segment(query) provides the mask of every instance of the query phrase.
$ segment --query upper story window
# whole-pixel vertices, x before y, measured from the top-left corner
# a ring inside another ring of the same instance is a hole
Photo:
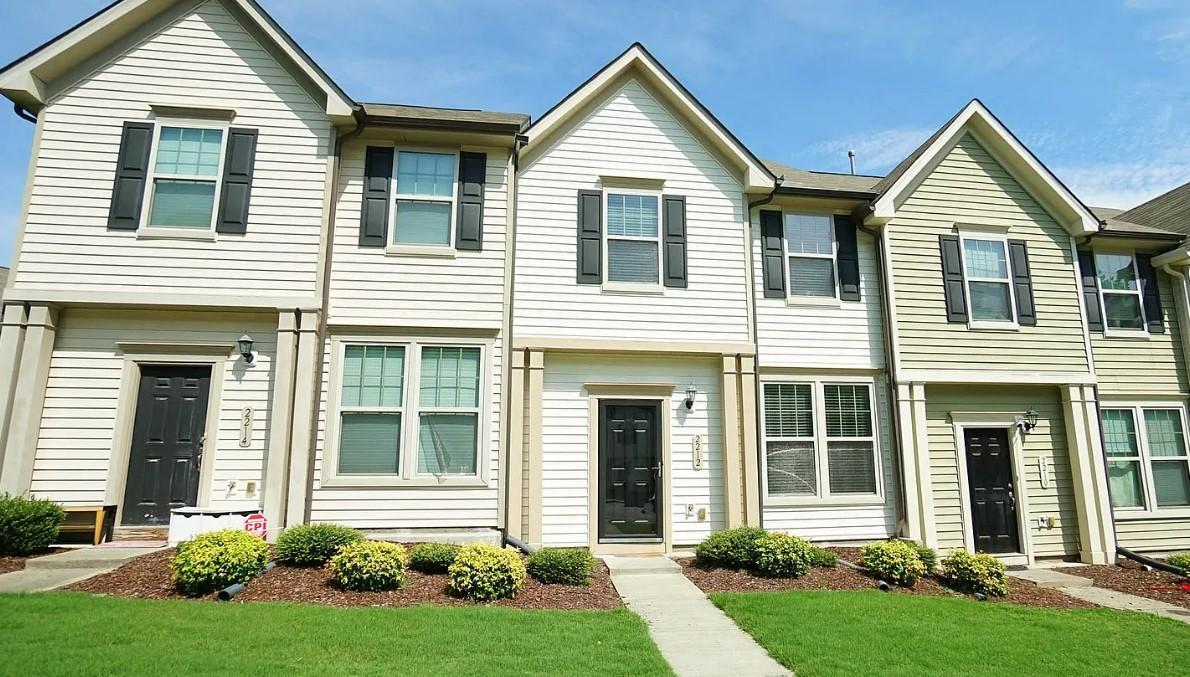
[[[784,218],[784,230],[789,280],[789,296],[794,297],[814,297],[837,298],[836,248],[833,221],[830,216],[817,214],[785,213]]]
[[[606,195],[606,281],[612,283],[623,283],[649,285],[658,285],[661,253],[659,195],[652,193],[608,191]]]
[[[971,320],[1010,323],[1016,322],[1012,300],[1012,282],[1010,275],[1006,240],[962,236],[962,252]]]
[[[209,230],[213,228],[215,219],[215,206],[218,202],[226,136],[224,127],[183,126],[164,123],[157,126],[154,160],[151,164],[150,193],[146,202],[148,227],[159,228]]]
[[[1102,428],[1108,461],[1107,468],[1112,505],[1119,509],[1154,510],[1190,507],[1190,457],[1186,443],[1184,411],[1182,407],[1151,407],[1134,406],[1102,409]]]
[[[394,244],[451,246],[454,231],[453,224],[456,196],[457,156],[453,153],[440,153],[402,150],[396,153],[395,172],[395,192],[393,239]]]
[[[1095,253],[1095,264],[1104,312],[1105,326],[1110,329],[1143,330],[1146,326],[1143,308],[1142,295],[1135,258],[1129,254],[1107,253]]]

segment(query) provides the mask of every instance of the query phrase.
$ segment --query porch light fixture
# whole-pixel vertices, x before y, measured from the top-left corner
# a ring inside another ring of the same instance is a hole
[[[686,388],[685,393],[686,397],[684,403],[687,410],[692,410],[693,408],[697,391],[693,384],[691,384]]]
[[[1030,432],[1037,427],[1037,425],[1040,413],[1031,407],[1018,419],[1018,424],[1024,434]]]
[[[244,360],[248,364],[254,364],[254,355],[252,351],[254,341],[252,337],[245,332],[238,340],[237,343],[239,351]]]

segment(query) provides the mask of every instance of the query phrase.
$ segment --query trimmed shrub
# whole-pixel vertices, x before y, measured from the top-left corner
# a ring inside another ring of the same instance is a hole
[[[900,540],[890,540],[869,544],[862,549],[860,565],[884,581],[904,587],[911,587],[919,578],[928,572],[914,543]]]
[[[923,545],[917,545],[917,552],[919,557],[926,568],[926,573],[932,573],[936,571],[938,562],[936,552],[930,547]]]
[[[942,562],[943,577],[949,585],[959,591],[973,594],[980,593],[990,596],[1003,596],[1007,593],[1006,566],[991,555],[970,553],[964,550],[953,550]]]
[[[9,555],[23,556],[33,554],[46,549],[56,541],[59,528],[65,518],[65,513],[57,503],[47,500],[4,495],[0,495],[0,556]]]
[[[786,578],[795,578],[804,574],[810,569],[813,546],[803,539],[782,533],[776,532],[766,534],[755,542],[756,559],[754,566],[756,572],[764,576]]]
[[[414,547],[410,554],[410,568],[426,574],[442,574],[447,573],[449,567],[454,561],[459,549],[457,545],[442,543],[423,543]]]
[[[695,550],[696,558],[700,564],[727,568],[742,569],[750,568],[754,565],[756,557],[756,542],[767,534],[764,528],[745,526],[713,533],[698,545]]]
[[[529,574],[539,581],[547,584],[586,585],[596,561],[587,548],[543,548],[528,558],[527,569]]]
[[[812,567],[820,567],[827,568],[836,566],[838,561],[837,555],[831,551],[820,547],[811,547],[809,555],[809,562]]]
[[[223,530],[203,534],[189,541],[180,543],[170,565],[171,579],[180,593],[192,596],[204,595],[236,583],[246,582],[263,569],[269,558],[269,547],[262,539],[240,530]]]
[[[1167,557],[1167,563],[1179,569],[1184,576],[1190,577],[1190,552],[1172,554]]]
[[[523,586],[526,573],[524,562],[516,552],[487,544],[472,544],[459,549],[455,559],[448,569],[451,591],[458,596],[477,601],[490,601],[514,596]]]
[[[357,591],[379,591],[396,589],[404,583],[406,569],[409,563],[409,557],[404,547],[398,544],[380,541],[361,540],[343,546],[328,562],[337,585],[346,590]]]
[[[304,524],[288,528],[279,537],[276,545],[278,561],[295,566],[309,566],[325,564],[343,546],[363,540],[362,534],[356,530],[342,525],[324,523],[320,524]]]

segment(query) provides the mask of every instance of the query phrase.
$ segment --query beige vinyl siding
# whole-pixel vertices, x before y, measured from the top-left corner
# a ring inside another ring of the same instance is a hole
[[[666,356],[619,356],[546,353],[542,407],[542,542],[548,546],[587,546],[589,492],[598,490],[598,478],[588,477],[589,445],[597,443],[597,431],[590,430],[589,413],[590,400],[585,385],[589,383],[674,384],[674,390],[661,414],[669,417],[671,461],[667,469],[672,487],[672,507],[662,517],[672,525],[673,546],[692,545],[724,526],[722,391],[719,359]],[[703,436],[703,469],[693,470],[691,438],[698,433]],[[684,405],[686,385],[692,384],[699,390],[693,410],[687,412]],[[707,519],[700,521],[697,515],[699,508],[707,508]],[[687,504],[695,505],[695,516],[686,517]]]
[[[589,114],[523,166],[518,185],[514,326],[518,336],[697,341],[745,341],[749,340],[748,287],[745,263],[745,214],[741,181],[681,123],[677,116],[636,80],[631,80],[613,92]],[[600,286],[576,284],[576,231],[577,191],[600,188],[603,175],[645,177],[664,181],[663,194],[685,195],[687,212],[688,289],[669,288],[655,294],[602,293]]]
[[[240,26],[217,0],[211,0],[140,43],[48,102],[15,286],[77,291],[192,291],[310,296],[315,293],[327,158],[332,129],[322,107]],[[186,105],[200,107],[218,106],[236,111],[232,125],[259,129],[247,235],[217,237],[214,241],[145,239],[130,231],[108,231],[107,222],[123,122],[152,120],[150,104]]]
[[[926,388],[926,409],[930,472],[938,545],[944,549],[964,547],[963,531],[965,522],[962,513],[960,491],[968,491],[967,479],[959,477],[951,412],[1002,412],[1010,414],[1032,407],[1040,413],[1038,427],[1024,437],[1023,448],[1028,506],[1027,527],[1030,531],[1035,557],[1059,557],[1078,554],[1078,526],[1063,410],[1059,392],[1056,388],[1012,386],[930,386]],[[1048,457],[1051,481],[1048,489],[1042,487],[1038,457]],[[1044,516],[1056,517],[1056,526],[1052,529],[1038,527],[1037,519]]]
[[[122,473],[127,469],[115,467],[117,457],[127,459],[128,449],[113,450],[113,432],[119,425],[121,414],[118,409],[125,357],[116,342],[177,344],[214,343],[227,344],[229,354],[224,364],[217,439],[206,441],[205,454],[215,454],[208,486],[211,506],[248,509],[259,506],[268,429],[277,320],[275,316],[231,313],[171,312],[167,314],[151,312],[67,309],[61,316],[51,361],[31,486],[32,493],[64,503],[87,504],[122,501],[123,486],[115,496],[104,495],[110,473]],[[256,362],[246,366],[234,348],[236,340],[244,330],[253,335]],[[243,407],[254,408],[253,431],[249,448],[240,447],[240,415]],[[256,482],[258,494],[246,496],[247,482]]]
[[[945,156],[897,210],[897,216],[889,223],[901,368],[908,369],[977,369],[983,371],[1086,372],[1088,365],[1069,235],[969,133]],[[970,330],[965,324],[947,322],[938,235],[954,233],[954,225],[1007,227],[1007,238],[1027,241],[1038,325],[1013,331]]]
[[[857,241],[861,282],[861,301],[827,305],[764,297],[763,256],[759,227],[759,209],[753,213],[752,249],[758,347],[758,359],[762,367],[857,368],[883,368],[884,364],[881,306],[875,239],[863,231],[857,231]]]
[[[1137,551],[1163,553],[1190,551],[1190,518],[1115,519],[1118,545]]]
[[[492,348],[489,402],[489,422],[486,451],[479,461],[489,465],[488,485],[476,487],[445,486],[439,487],[322,487],[330,390],[334,385],[339,366],[333,365],[332,342],[329,336],[325,343],[323,370],[316,435],[316,450],[310,518],[312,522],[334,522],[362,529],[495,527],[497,522],[500,445],[499,408],[501,385],[502,344],[498,339]],[[393,344],[417,338],[407,334],[392,335]]]
[[[467,149],[487,152],[485,192],[483,210],[483,251],[457,251],[455,258],[386,254],[384,247],[359,247],[364,158],[368,144],[392,146],[391,142],[362,140],[347,143],[344,153],[332,256],[329,318],[331,323],[417,326],[484,327],[497,328],[501,327],[504,296],[504,265],[506,249],[508,156],[504,149]]]
[[[1141,338],[1109,337],[1100,332],[1091,332],[1092,347],[1099,390],[1101,399],[1125,397],[1172,396],[1185,398],[1190,392],[1174,296],[1169,277],[1159,270],[1157,275],[1166,330],[1164,334],[1149,334]]]

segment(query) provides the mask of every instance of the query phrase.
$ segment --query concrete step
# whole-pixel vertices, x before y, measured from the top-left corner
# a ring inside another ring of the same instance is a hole
[[[635,556],[610,555],[602,557],[612,573],[621,575],[628,574],[675,573],[681,573],[681,566],[671,559],[663,556]]]
[[[115,567],[103,568],[74,568],[52,569],[27,568],[21,571],[0,575],[0,593],[29,593],[47,591],[68,585],[114,569]]]
[[[1042,588],[1052,588],[1091,587],[1094,582],[1090,579],[1057,571],[1053,569],[1032,567],[1021,570],[1011,570],[1007,572],[1009,576],[1030,582]]]
[[[88,547],[26,560],[26,570],[35,570],[108,569],[117,567],[136,557],[157,551],[160,548],[128,547]]]

